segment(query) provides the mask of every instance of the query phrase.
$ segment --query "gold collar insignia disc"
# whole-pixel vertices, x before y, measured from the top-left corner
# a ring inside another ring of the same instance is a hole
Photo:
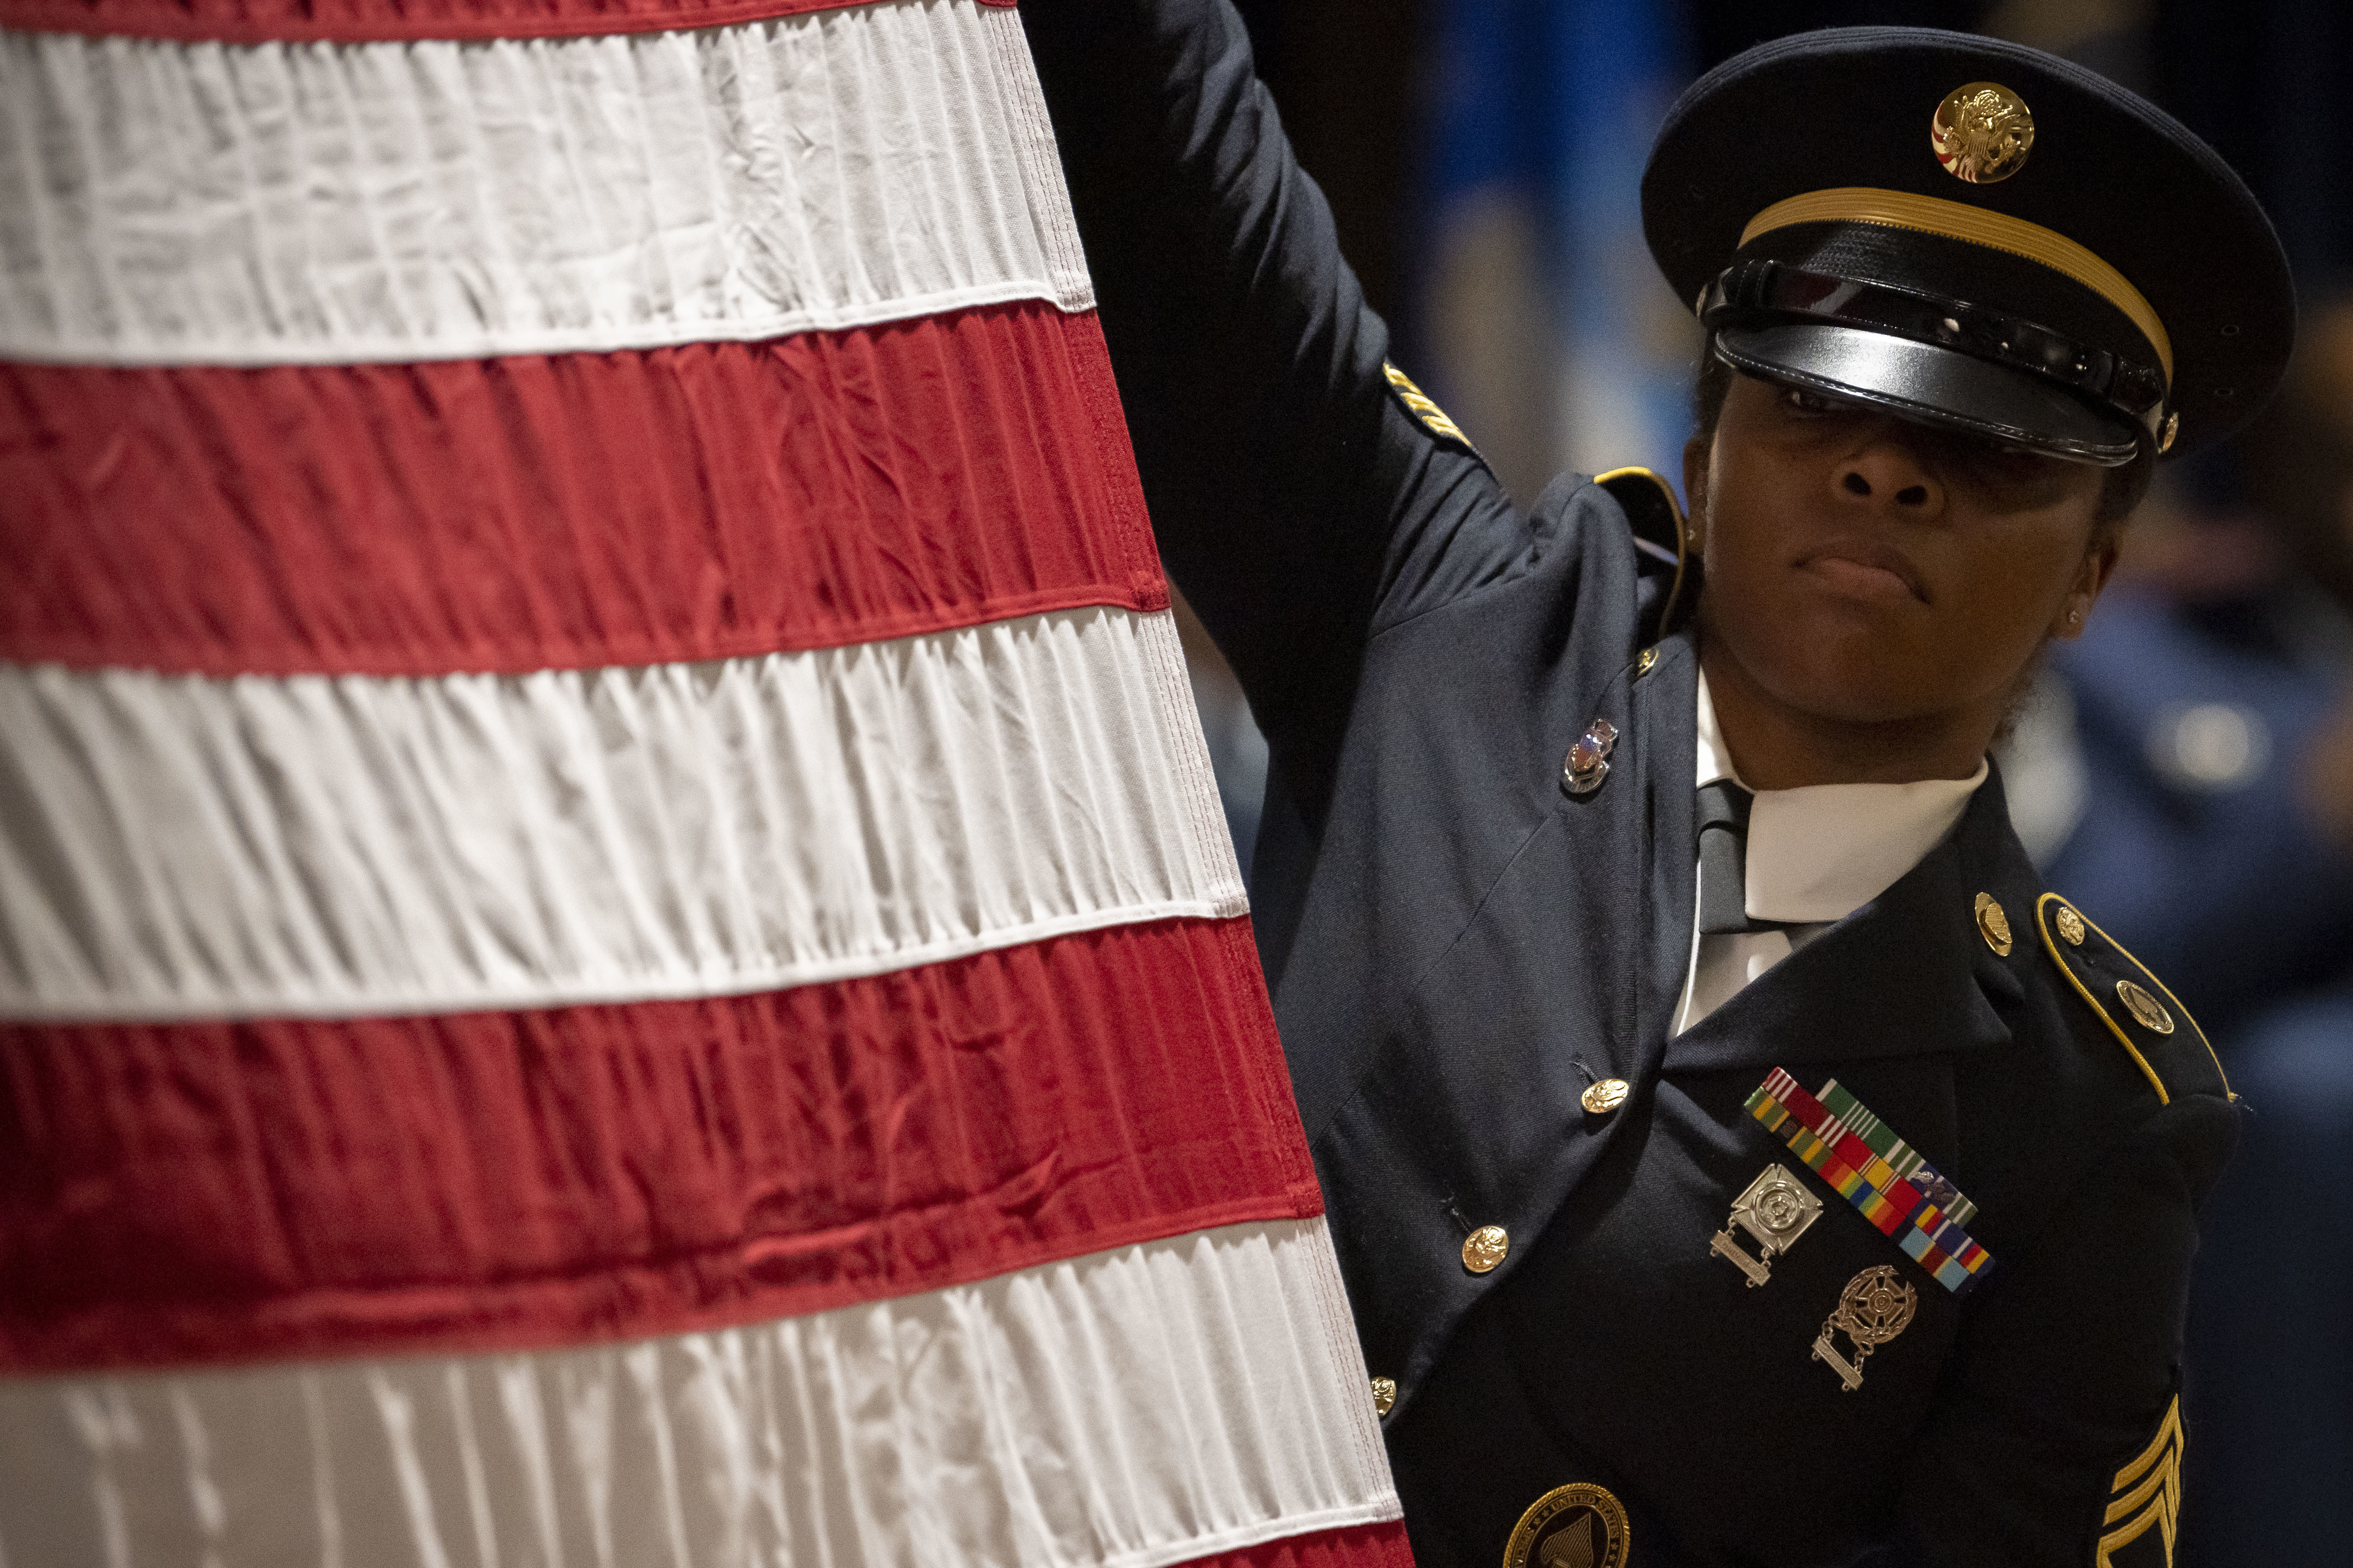
[[[1976,895],[1974,903],[1975,914],[1978,931],[1996,956],[2008,957],[2014,948],[2012,935],[2005,910],[1990,894],[1981,891]]]
[[[2129,980],[2119,980],[2116,984],[2117,995],[2137,1021],[2150,1031],[2162,1036],[2173,1034],[2175,1025],[2169,1014],[2148,991]]]

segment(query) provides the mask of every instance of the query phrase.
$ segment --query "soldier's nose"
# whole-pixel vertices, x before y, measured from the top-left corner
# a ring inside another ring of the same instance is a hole
[[[1924,508],[1930,502],[1929,486],[1923,482],[1912,482],[1897,487],[1884,478],[1876,488],[1872,479],[1859,468],[1849,468],[1841,477],[1841,486],[1848,493],[1860,498],[1871,498],[1879,488],[1891,489],[1895,504],[1909,508]]]

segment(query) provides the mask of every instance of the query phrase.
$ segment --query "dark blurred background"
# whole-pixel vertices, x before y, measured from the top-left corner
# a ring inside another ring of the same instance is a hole
[[[1330,198],[1347,255],[1395,335],[1394,357],[1455,417],[1524,503],[1556,474],[1641,463],[1678,478],[1699,331],[1649,262],[1635,199],[1651,138],[1672,96],[1702,70],[1761,40],[1820,26],[1897,23],[1979,31],[2060,53],[2149,97],[2214,144],[2264,200],[2295,267],[2304,314],[2298,363],[2269,414],[2227,448],[2166,469],[2127,537],[2125,565],[2080,644],[2056,646],[2000,758],[2020,832],[2047,879],[2163,977],[2203,1025],[2250,1111],[2239,1157],[2211,1203],[2185,1359],[2189,1479],[2177,1562],[2206,1568],[2353,1562],[2353,5],[2304,0],[2010,0],[1991,4],[1725,0],[1240,0],[1269,83],[1304,164]],[[1186,626],[1196,689],[1240,852],[1248,863],[1265,755],[1238,690],[1196,626]]]

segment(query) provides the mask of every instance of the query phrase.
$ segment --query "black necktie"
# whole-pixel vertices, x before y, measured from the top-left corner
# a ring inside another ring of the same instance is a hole
[[[1781,929],[1784,922],[1752,920],[1746,914],[1745,873],[1746,835],[1753,804],[1751,793],[1730,780],[1719,780],[1700,787],[1697,795],[1699,888],[1697,930],[1704,935],[1745,933]]]

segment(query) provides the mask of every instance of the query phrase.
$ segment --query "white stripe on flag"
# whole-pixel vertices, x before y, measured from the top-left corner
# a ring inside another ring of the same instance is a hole
[[[1399,1517],[1323,1221],[1236,1226],[1021,1271],[970,1286],[741,1329],[541,1353],[284,1365],[203,1373],[0,1381],[0,1559],[12,1563],[338,1563],[340,1568],[546,1568],[558,1563],[978,1563],[1154,1568],[1288,1536]]]
[[[1015,12],[955,0],[902,1],[702,30],[517,41],[223,46],[0,31],[0,356],[57,363],[249,364],[414,360],[651,347],[867,324],[1008,300],[1041,297],[1075,310],[1093,303],[1044,111]]]
[[[750,992],[867,974],[1107,925],[1175,916],[1232,917],[1247,907],[1189,700],[1171,617],[1093,607],[892,641],[712,662],[501,676],[207,678],[0,666],[0,1017],[135,1019],[451,1012]]]

